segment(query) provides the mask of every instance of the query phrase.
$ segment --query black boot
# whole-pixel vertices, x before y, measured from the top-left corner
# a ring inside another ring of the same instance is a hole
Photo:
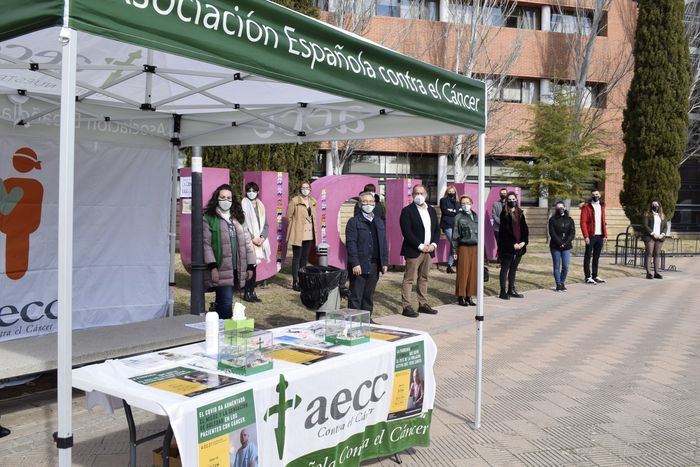
[[[255,301],[252,296],[251,292],[247,290],[245,290],[243,296],[243,300],[249,302],[253,302]]]
[[[500,299],[509,300],[510,298],[510,297],[506,292],[506,290],[502,288],[500,291],[499,297]]]
[[[446,271],[447,274],[453,274],[455,272],[452,266],[450,265],[448,265]]]
[[[520,294],[515,288],[514,286],[508,289],[508,295],[515,298],[524,298],[524,295]]]
[[[466,299],[466,301],[467,305],[472,306],[476,306],[476,304],[473,300],[471,296],[467,296]]]
[[[259,299],[255,291],[251,291],[251,296],[254,302],[261,303],[262,301],[263,300]]]
[[[468,306],[467,301],[466,303],[465,297],[459,296],[458,299],[458,305],[463,306]]]
[[[294,291],[298,291],[297,292],[301,290],[299,285],[297,281],[293,281],[292,288]]]
[[[11,432],[9,429],[8,429],[2,426],[0,426],[0,438],[7,436],[12,433]]]

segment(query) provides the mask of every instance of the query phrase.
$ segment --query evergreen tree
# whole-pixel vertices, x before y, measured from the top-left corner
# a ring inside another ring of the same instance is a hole
[[[205,166],[226,168],[230,169],[231,184],[236,193],[240,197],[243,191],[243,171],[273,171],[288,172],[289,178],[290,196],[301,182],[310,178],[315,163],[319,145],[315,143],[299,144],[270,144],[235,146],[203,147],[203,161]]]
[[[626,149],[623,161],[624,183],[620,198],[626,214],[632,223],[639,224],[652,199],[659,200],[668,218],[673,216],[680,186],[680,176],[678,168],[687,143],[689,79],[690,62],[688,41],[684,29],[684,0],[638,0],[638,18],[634,49],[635,64],[634,75],[627,97],[627,107],[624,112],[623,129]]]
[[[599,145],[597,133],[582,131],[589,124],[586,113],[579,115],[575,108],[573,95],[559,88],[553,92],[551,104],[538,104],[535,108],[535,114],[531,128],[527,133],[527,143],[519,148],[519,152],[534,156],[532,163],[522,160],[511,160],[506,163],[513,171],[523,185],[539,197],[547,197],[551,204],[567,198],[577,200],[588,190],[590,183],[602,179],[604,172],[601,168],[604,158],[604,154],[598,151]]]

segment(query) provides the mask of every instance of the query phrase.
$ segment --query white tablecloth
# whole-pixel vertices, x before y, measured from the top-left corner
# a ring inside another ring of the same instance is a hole
[[[308,366],[275,360],[273,369],[253,376],[237,377],[245,382],[192,397],[188,397],[138,383],[128,379],[148,372],[115,359],[73,370],[73,386],[92,394],[89,398],[91,404],[110,405],[104,395],[125,400],[132,406],[169,417],[184,466],[238,465],[256,456],[260,466],[290,465],[328,467],[339,465],[358,465],[362,460],[391,454],[412,446],[427,445],[435,391],[433,369],[437,348],[429,334],[403,329],[416,335],[392,342],[372,339],[369,343],[351,347],[339,346],[330,349],[345,355],[314,363]],[[178,354],[193,354],[204,351],[204,342],[168,350]],[[276,336],[284,334],[289,328],[274,329]],[[172,366],[189,366],[175,362]]]

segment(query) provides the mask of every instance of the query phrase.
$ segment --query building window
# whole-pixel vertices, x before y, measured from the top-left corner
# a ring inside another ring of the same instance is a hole
[[[533,80],[514,78],[508,81],[498,90],[495,80],[486,79],[489,95],[489,99],[505,102],[513,103],[536,104],[540,102],[540,85],[539,80]]]
[[[513,9],[510,15],[504,18],[504,26],[510,28],[537,30],[541,29],[541,9],[517,7]]]
[[[377,0],[376,11],[378,16],[399,17],[401,16],[401,4],[400,0]]]
[[[422,0],[418,1],[400,0],[401,17],[404,18],[430,20],[435,21],[439,20],[439,0]]]
[[[594,16],[593,11],[582,11],[578,12],[574,10],[561,9],[552,13],[551,18],[551,31],[565,33],[569,34],[578,33],[585,35],[589,35],[592,33]],[[600,36],[607,36],[607,13],[604,13],[599,26],[599,30],[595,33]]]

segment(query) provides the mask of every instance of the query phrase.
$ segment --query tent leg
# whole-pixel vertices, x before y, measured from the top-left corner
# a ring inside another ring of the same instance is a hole
[[[55,440],[58,448],[59,466],[66,467],[71,466],[73,441],[72,430],[72,283],[73,261],[73,231],[75,134],[77,42],[77,32],[68,28],[63,28],[60,33],[62,48],[60,137],[58,224],[58,296],[57,379],[58,429]]]
[[[475,319],[476,326],[476,355],[475,396],[474,429],[480,429],[481,420],[482,365],[483,324],[484,316],[484,268],[485,240],[484,235],[479,235],[477,249],[478,262],[477,271],[477,307]],[[478,232],[484,232],[486,207],[485,180],[485,141],[486,135],[483,133],[479,135],[478,144],[478,193],[479,201]]]
[[[171,198],[170,221],[170,231],[169,236],[170,244],[169,283],[167,304],[168,302],[168,317],[174,317],[174,298],[175,276],[176,241],[177,200],[178,194],[178,171],[177,162],[178,150],[177,146],[172,146],[172,181]]]
[[[190,314],[199,315],[205,312],[204,285],[204,271],[207,267],[204,263],[203,240],[203,226],[202,171],[202,148],[198,146],[192,148],[192,211],[191,224],[192,228],[191,241],[191,305]]]

